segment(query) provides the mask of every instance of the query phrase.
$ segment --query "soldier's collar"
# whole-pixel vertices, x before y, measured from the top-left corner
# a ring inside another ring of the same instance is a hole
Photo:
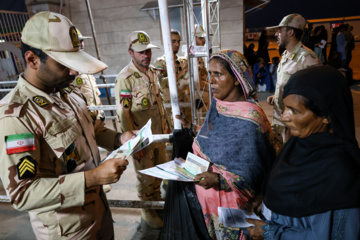
[[[26,95],[32,102],[35,97],[41,97],[46,103],[50,104],[54,103],[54,100],[48,94],[32,85],[28,81],[23,78],[23,74],[20,74],[18,82],[19,88],[21,92],[25,95]]]
[[[290,59],[294,59],[297,54],[300,50],[302,45],[300,40],[294,47],[291,52],[288,52],[289,56]]]

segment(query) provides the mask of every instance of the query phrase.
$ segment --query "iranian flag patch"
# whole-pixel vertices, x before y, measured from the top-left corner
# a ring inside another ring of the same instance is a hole
[[[34,135],[31,133],[25,133],[23,134],[18,134],[7,136],[5,136],[6,150],[8,155],[16,153],[24,152],[28,151],[35,150],[35,142]]]
[[[122,89],[121,88],[121,92],[120,96],[123,98],[130,98],[131,96],[131,91],[130,90]]]

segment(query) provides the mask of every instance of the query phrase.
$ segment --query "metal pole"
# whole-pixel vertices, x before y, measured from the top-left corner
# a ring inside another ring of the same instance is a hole
[[[191,56],[190,55],[190,51],[189,53],[190,46],[194,46],[195,36],[194,31],[195,33],[194,21],[192,17],[192,22],[190,17],[194,15],[189,12],[194,12],[189,9],[189,5],[188,0],[183,0],[184,9],[185,23],[186,32],[187,44],[188,69],[189,75],[189,84],[190,92],[191,108],[192,122],[196,122],[195,106],[194,93],[194,63],[196,59],[195,59]]]
[[[161,27],[162,31],[162,35],[164,47],[168,78],[172,110],[172,114],[174,122],[174,129],[182,129],[181,121],[174,116],[180,115],[179,101],[178,98],[177,85],[175,71],[175,65],[174,61],[172,48],[171,44],[170,27],[167,0],[158,0]]]
[[[192,118],[192,122],[196,123],[198,126],[199,124],[198,120],[197,122],[197,117],[196,113],[197,109],[195,105],[195,94],[196,92],[199,97],[202,97],[197,93],[197,89],[199,89],[199,77],[198,66],[198,62],[197,58],[192,57],[194,58],[191,58],[191,71],[189,71],[190,81],[190,85],[189,83],[190,89],[191,108]],[[191,42],[190,40],[191,45],[195,47],[196,45],[195,26],[194,13],[193,0],[187,0],[189,9],[188,13],[189,21],[189,32],[190,30]]]
[[[163,201],[147,201],[127,200],[116,200],[108,199],[108,203],[110,207],[129,208],[137,208],[156,209],[164,209],[164,206],[165,202]],[[0,203],[10,203],[10,199],[6,196],[8,195],[0,195]]]
[[[92,13],[90,5],[89,0],[85,0],[86,5],[90,22],[91,29],[97,55],[98,58],[101,62],[101,56],[97,40],[96,35]],[[109,90],[108,88],[105,88],[105,91],[107,96],[108,104],[112,104],[110,97]],[[117,131],[117,126],[114,118],[113,121],[113,125],[115,130]],[[102,77],[103,83],[106,84],[108,84],[107,83],[106,79]],[[110,111],[111,116],[114,116],[114,112],[112,111]],[[100,72],[103,74],[103,71]]]
[[[205,26],[206,38],[206,45],[207,56],[209,57],[205,57],[205,65],[208,70],[209,68],[210,49],[211,47],[212,49],[212,44],[210,40],[210,33],[209,14],[209,5],[208,0],[202,0],[201,3],[202,9],[203,25]],[[211,85],[209,81],[209,90],[208,88],[209,96],[209,104],[211,104],[212,97],[211,94]]]

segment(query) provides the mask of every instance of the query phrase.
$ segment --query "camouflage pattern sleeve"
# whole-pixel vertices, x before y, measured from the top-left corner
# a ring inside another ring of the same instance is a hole
[[[17,117],[5,117],[0,119],[0,146],[0,161],[1,165],[0,172],[0,176],[7,194],[13,207],[22,211],[28,211],[41,212],[83,205],[85,200],[85,182],[84,173],[80,172],[67,175],[62,175],[50,178],[48,173],[41,168],[41,161],[51,162],[51,159],[42,159],[40,146],[42,141],[45,141],[41,137],[36,135],[36,130],[29,130]]]
[[[322,65],[320,61],[317,57],[315,53],[311,51],[309,55],[308,55],[303,58],[303,64],[304,68],[307,68],[313,66],[317,66]]]
[[[95,136],[98,147],[99,146],[108,150],[114,150],[114,145],[115,137],[119,133],[106,127],[104,122],[96,118],[94,126],[95,130]]]
[[[128,131],[136,129],[132,115],[131,111],[132,103],[132,88],[130,83],[131,79],[130,75],[126,78],[123,78],[121,73],[116,79],[115,88],[116,109],[118,118],[120,123],[120,127],[122,132]]]
[[[164,102],[170,102],[170,96],[168,80],[167,71],[166,66],[164,62],[166,60],[162,59],[157,59],[154,63],[153,65],[158,73],[157,77],[158,79],[158,83],[161,93],[162,97]]]
[[[85,97],[87,105],[89,106],[93,100],[92,99],[92,92],[91,85],[87,83],[88,79],[84,76],[87,76],[83,74],[82,75],[78,75],[72,83],[75,88]]]

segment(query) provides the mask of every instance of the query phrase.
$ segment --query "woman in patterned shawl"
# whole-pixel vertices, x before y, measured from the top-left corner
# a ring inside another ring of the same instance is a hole
[[[213,98],[204,123],[193,142],[193,150],[195,154],[211,162],[209,170],[196,176],[200,181],[195,184],[176,183],[167,194],[165,210],[165,218],[162,239],[248,239],[241,229],[225,227],[219,222],[218,207],[242,209],[247,202],[255,197],[261,190],[261,184],[275,157],[275,150],[271,128],[266,116],[263,111],[254,100],[255,92],[248,65],[242,54],[234,50],[223,50],[216,53],[210,58],[209,69],[210,82],[212,89]]]

